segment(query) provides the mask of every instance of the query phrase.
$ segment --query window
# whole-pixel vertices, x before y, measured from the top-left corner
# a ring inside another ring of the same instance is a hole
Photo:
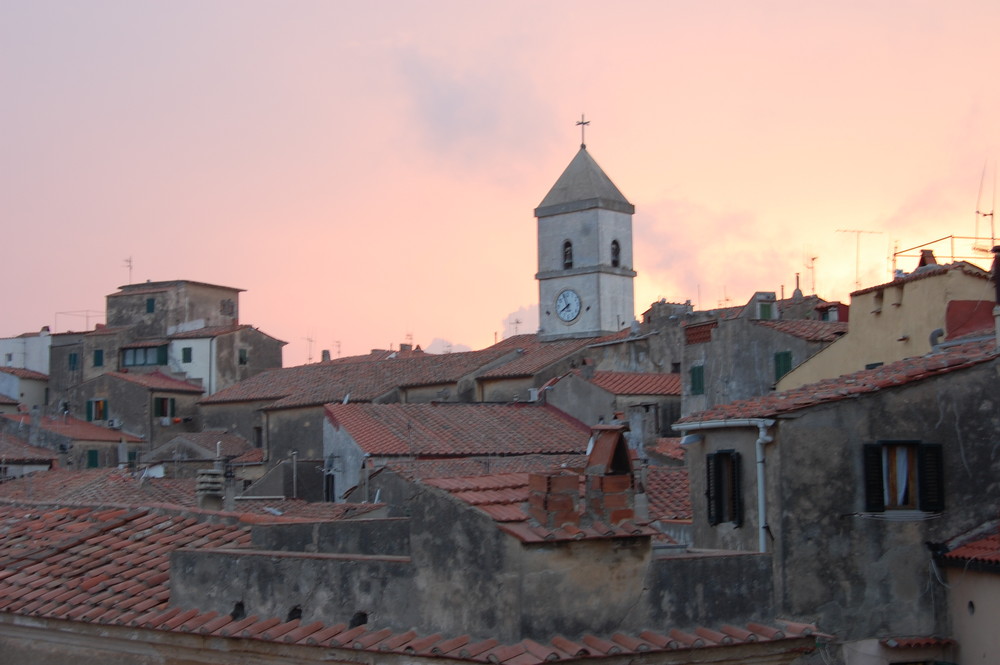
[[[939,512],[944,510],[943,477],[943,450],[941,444],[932,444],[915,441],[881,441],[874,443],[865,444],[863,450],[864,458],[865,512],[881,512],[895,510],[917,510],[929,512]]]
[[[613,240],[611,244],[611,262],[613,267],[620,267],[620,245],[617,240]]]
[[[706,495],[708,507],[708,520],[711,526],[731,521],[737,527],[742,526],[742,506],[740,476],[740,454],[732,450],[724,450],[706,455],[707,478],[706,483]]]
[[[182,363],[192,363],[192,347],[183,347],[181,351],[182,351]]]
[[[87,468],[98,468],[100,465],[100,450],[91,449],[87,451]]]
[[[175,398],[167,398],[159,397],[154,399],[153,408],[155,417],[173,417],[175,414]]]
[[[776,382],[781,379],[784,375],[791,371],[792,367],[792,355],[790,351],[781,351],[774,354],[775,380]]]
[[[766,302],[760,302],[759,305],[759,318],[763,320],[772,320],[772,303]]]
[[[146,312],[151,313],[155,312],[155,298],[146,298]]]
[[[77,371],[79,363],[79,358],[77,353],[73,352],[68,354],[68,367],[69,371]]]
[[[241,348],[238,355],[238,361],[240,365],[248,365],[248,350]]]
[[[86,417],[87,421],[102,421],[108,419],[108,404],[106,399],[100,398],[102,399],[92,399],[87,402],[87,406]]]
[[[7,363],[11,363],[13,359],[13,354],[11,353],[6,353],[5,356],[5,362]]]
[[[103,366],[104,362],[104,354],[102,349],[96,349],[93,353],[93,367],[99,367]]]
[[[127,367],[136,366],[163,365],[167,365],[167,352],[168,348],[165,344],[161,346],[130,349],[125,349],[123,353],[123,359],[122,364]]]
[[[572,243],[568,240],[564,242],[563,249],[563,265],[564,269],[569,269],[573,267],[573,254]]]
[[[690,367],[690,395],[703,395],[705,392],[704,377],[704,365],[699,365]]]

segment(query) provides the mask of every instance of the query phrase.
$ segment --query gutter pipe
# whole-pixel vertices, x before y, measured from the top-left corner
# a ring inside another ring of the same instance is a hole
[[[687,434],[692,431],[714,429],[757,427],[758,431],[758,437],[755,442],[757,494],[758,530],[758,544],[759,552],[767,553],[767,540],[768,530],[766,504],[765,479],[765,462],[764,445],[773,441],[773,437],[768,434],[768,430],[775,424],[775,419],[751,418],[746,419],[716,420],[677,424],[672,427]]]

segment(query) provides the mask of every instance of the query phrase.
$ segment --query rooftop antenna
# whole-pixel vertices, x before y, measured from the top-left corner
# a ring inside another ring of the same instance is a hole
[[[852,229],[839,229],[835,232],[852,233],[856,234],[856,271],[855,288],[860,290],[860,265],[859,261],[860,253],[860,240],[861,234],[882,234],[883,232],[879,231],[875,231]]]
[[[336,349],[338,359],[341,355],[341,341],[337,340],[333,342]]]
[[[990,238],[990,244],[985,247],[981,246],[977,243],[973,245],[973,250],[982,253],[990,254],[996,243],[994,224],[994,217],[996,190],[996,164],[994,164],[993,184],[990,208],[988,212],[984,211],[981,203],[983,186],[988,163],[984,161],[977,199],[975,215],[975,233],[976,241],[980,240],[979,229],[980,218],[989,218]]]
[[[581,113],[581,119],[574,124],[581,127],[581,149],[586,149],[585,138],[585,127],[591,123],[585,120],[585,115]]]
[[[308,336],[302,339],[308,342],[307,364],[312,363],[312,351],[314,340],[311,336]]]
[[[810,272],[811,276],[811,291],[814,296],[817,293],[816,290],[815,261],[820,257],[811,257],[808,264],[807,268]]]
[[[124,260],[124,264],[128,269],[128,285],[133,283],[132,279],[133,271],[133,260],[131,255]]]

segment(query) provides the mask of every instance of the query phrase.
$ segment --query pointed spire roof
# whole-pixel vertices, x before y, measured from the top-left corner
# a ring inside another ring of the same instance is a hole
[[[601,208],[630,214],[634,214],[634,206],[624,196],[587,151],[585,145],[581,145],[580,150],[567,167],[535,211],[536,218],[594,208]]]

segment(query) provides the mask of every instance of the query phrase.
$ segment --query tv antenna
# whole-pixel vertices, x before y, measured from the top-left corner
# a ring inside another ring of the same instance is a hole
[[[308,345],[307,360],[307,364],[312,363],[312,352],[314,340],[311,336],[308,336],[302,339],[305,341],[307,341]]]
[[[820,257],[813,257],[809,258],[809,262],[806,267],[810,272],[811,278],[811,282],[812,294],[814,295],[817,293],[816,290],[815,261]]]
[[[987,163],[984,161],[977,199],[975,214],[975,236],[977,242],[980,239],[980,220],[989,217],[990,243],[987,247],[983,247],[976,242],[973,246],[973,251],[988,254],[992,253],[992,249],[996,244],[996,240],[994,224],[995,215],[994,217],[996,190],[996,163],[994,163],[993,184],[991,201],[989,211],[983,210],[982,201],[982,193],[987,167]]]
[[[835,232],[852,233],[856,234],[856,271],[855,288],[860,290],[860,265],[859,261],[860,253],[860,240],[861,234],[882,234],[883,232],[879,231],[875,231],[852,229],[839,229]]]
[[[131,255],[124,260],[124,264],[128,269],[128,285],[133,283],[132,279],[133,267],[133,260]]]

